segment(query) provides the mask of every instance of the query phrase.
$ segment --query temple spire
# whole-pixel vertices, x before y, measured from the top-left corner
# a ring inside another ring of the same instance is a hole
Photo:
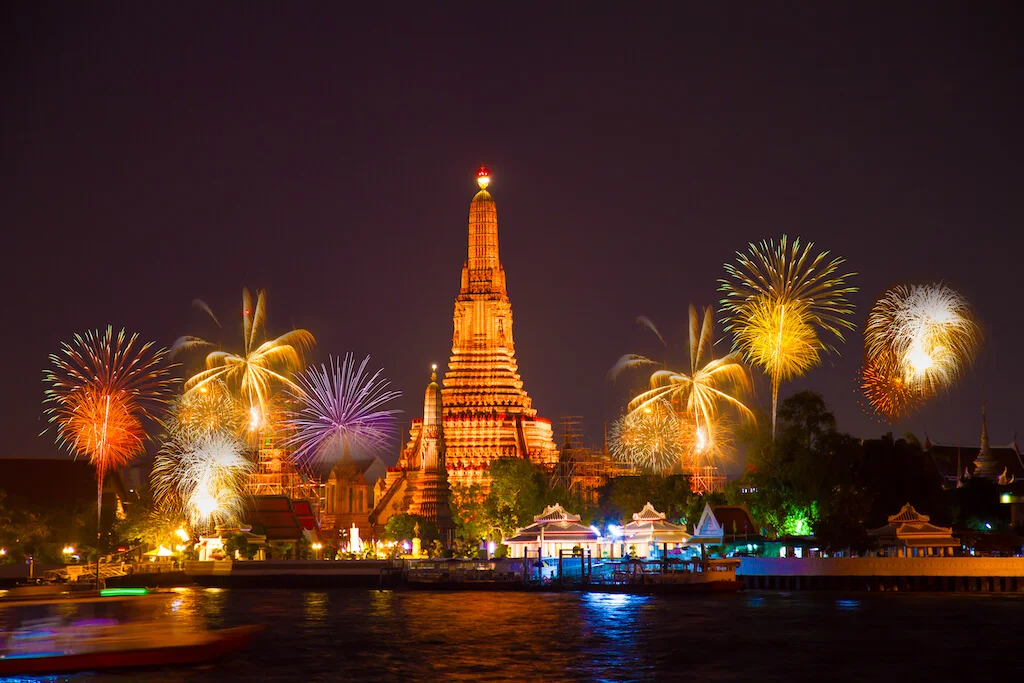
[[[465,269],[468,277],[464,277],[464,286],[475,292],[492,292],[505,295],[504,273],[499,260],[498,229],[496,206],[493,198],[487,190],[491,180],[490,171],[482,165],[477,172],[477,182],[480,189],[471,202],[469,217],[468,257]]]
[[[982,411],[982,426],[980,450],[974,462],[975,468],[972,476],[995,480],[999,478],[1001,471],[998,460],[994,458],[991,451],[987,429],[986,407],[983,402]]]
[[[987,431],[986,407],[983,401],[982,412],[982,421],[981,444],[981,455],[989,455],[990,453],[989,441]]]

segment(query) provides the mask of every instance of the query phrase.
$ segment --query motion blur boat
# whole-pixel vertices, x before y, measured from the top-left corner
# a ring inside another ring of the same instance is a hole
[[[167,612],[169,594],[152,594],[142,589],[111,589],[84,596],[80,594],[39,597],[11,592],[0,600],[0,676],[54,674],[84,671],[196,664],[210,661],[236,653],[249,643],[259,626],[246,626],[214,631],[189,629],[181,620],[160,617],[161,612]]]

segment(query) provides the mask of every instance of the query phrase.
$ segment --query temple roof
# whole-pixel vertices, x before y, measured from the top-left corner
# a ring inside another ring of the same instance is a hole
[[[928,545],[958,545],[952,537],[951,528],[941,527],[931,524],[929,516],[919,513],[908,501],[899,512],[888,517],[888,524],[868,531],[868,535],[889,539],[892,543],[896,540],[912,545],[916,544],[920,545],[924,540],[928,540]]]
[[[908,501],[897,514],[888,517],[889,524],[903,522],[928,522],[931,518],[918,512],[915,509]]]
[[[984,476],[978,472],[977,461],[980,451],[979,446],[969,447],[953,445],[927,443],[925,451],[931,456],[935,465],[947,481],[957,481],[965,472],[969,477]],[[986,459],[993,463],[997,476],[1006,473],[1006,483],[1011,483],[1014,479],[1019,480],[1024,479],[1024,461],[1016,443],[1010,445],[990,447]]]
[[[666,519],[666,515],[655,510],[652,504],[648,501],[642,509],[641,511],[632,515],[632,519],[635,521],[649,521],[664,520]]]
[[[760,535],[760,530],[750,513],[744,506],[735,506],[715,505],[713,509],[714,515],[721,527],[725,536]]]
[[[536,522],[521,530],[508,539],[503,539],[503,543],[532,543],[539,542],[543,531],[544,541],[557,543],[578,542],[596,542],[600,540],[600,535],[596,530],[577,521],[560,521],[558,522]]]
[[[694,529],[691,542],[712,543],[721,543],[724,535],[724,531],[722,526],[716,517],[715,513],[710,504],[705,504],[705,507],[699,520]]]
[[[652,543],[686,543],[690,538],[685,526],[673,524],[665,520],[665,515],[655,510],[652,504],[648,502],[641,511],[632,515],[633,521],[626,525],[623,530],[623,537],[626,542]]]
[[[560,521],[579,522],[582,517],[568,512],[558,503],[548,506],[538,515],[534,517],[535,522],[555,522]]]
[[[983,404],[980,443],[978,447],[963,447],[950,445],[934,444],[926,437],[924,451],[932,456],[934,462],[947,482],[956,482],[959,487],[962,477],[979,477],[994,481],[1001,486],[1011,484],[1016,480],[1024,479],[1024,459],[1015,441],[1004,447],[991,447],[989,441],[985,408]]]

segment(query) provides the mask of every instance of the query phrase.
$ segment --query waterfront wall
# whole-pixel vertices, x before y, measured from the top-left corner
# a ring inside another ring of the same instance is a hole
[[[737,573],[749,589],[787,590],[900,591],[984,592],[1017,593],[1024,592],[1024,558],[935,557],[909,558],[743,558]]]
[[[743,577],[766,576],[826,576],[897,577],[925,576],[940,577],[1015,577],[1024,578],[1024,558],[955,557],[861,558],[755,558],[743,557],[737,573]]]
[[[305,588],[351,588],[380,587],[386,583],[389,562],[374,560],[334,561],[313,560],[261,561],[223,561],[187,561],[184,568],[186,576],[203,586],[253,588],[265,587],[278,588],[290,587]]]

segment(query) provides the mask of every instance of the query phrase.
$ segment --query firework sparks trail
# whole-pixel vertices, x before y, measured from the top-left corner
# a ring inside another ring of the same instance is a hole
[[[52,367],[44,371],[45,394],[44,411],[50,426],[56,430],[55,442],[74,456],[86,456],[97,471],[97,516],[99,532],[103,482],[107,471],[123,466],[143,452],[146,435],[142,422],[157,419],[157,412],[165,405],[175,382],[165,363],[166,349],[153,349],[153,343],[139,343],[137,334],[128,335],[123,328],[117,335],[109,325],[104,332],[90,330],[74,337],[71,343],[63,343],[60,353],[49,355]]]
[[[366,371],[369,355],[358,365],[349,353],[343,360],[331,357],[329,366],[312,367],[295,379],[298,389],[288,391],[299,406],[287,420],[292,434],[286,439],[286,446],[293,448],[296,461],[308,467],[319,468],[333,464],[344,455],[360,456],[379,453],[390,445],[397,433],[394,417],[402,411],[383,408],[386,404],[400,397],[402,392],[387,389],[391,385],[382,375],[382,369],[372,374]]]
[[[728,278],[720,280],[719,290],[724,293],[720,308],[727,316],[724,329],[733,334],[733,347],[743,352],[747,360],[762,367],[772,382],[772,435],[774,440],[779,386],[782,381],[802,374],[819,362],[819,352],[836,351],[833,346],[821,339],[819,331],[828,333],[840,341],[844,341],[843,330],[855,327],[849,318],[853,312],[853,306],[846,297],[857,290],[846,283],[855,273],[841,273],[844,258],[830,258],[827,251],[813,254],[813,243],[801,244],[799,239],[794,240],[791,249],[784,235],[777,244],[773,239],[749,245],[748,254],[737,252],[737,264],[724,264]]]

